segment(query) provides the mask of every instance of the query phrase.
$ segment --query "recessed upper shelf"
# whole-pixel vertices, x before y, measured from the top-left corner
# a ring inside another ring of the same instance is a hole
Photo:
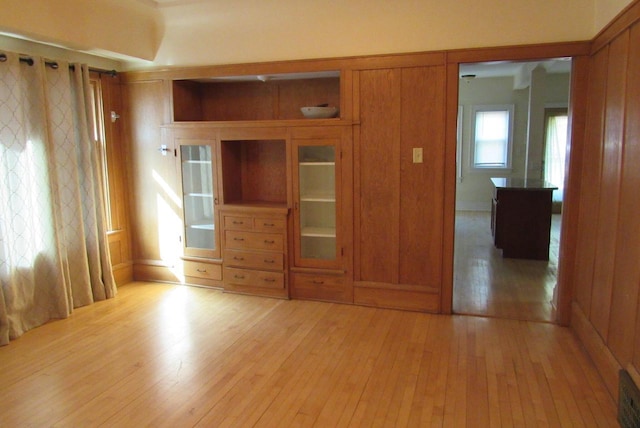
[[[328,72],[300,73],[222,77],[195,79],[173,80],[173,108],[174,122],[197,121],[259,121],[282,120],[308,120],[302,114],[300,107],[323,105],[340,107],[340,73],[336,71]]]

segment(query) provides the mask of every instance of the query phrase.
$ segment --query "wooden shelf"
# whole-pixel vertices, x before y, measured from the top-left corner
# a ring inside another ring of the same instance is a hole
[[[269,76],[241,76],[211,79],[185,79],[172,81],[173,98],[173,122],[211,121],[216,122],[301,120],[307,122],[316,120],[306,119],[302,114],[300,107],[326,104],[340,108],[340,73],[335,71],[316,76],[294,73]]]

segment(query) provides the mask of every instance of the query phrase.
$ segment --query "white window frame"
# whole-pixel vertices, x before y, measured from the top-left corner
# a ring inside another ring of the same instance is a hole
[[[476,105],[472,106],[471,125],[471,136],[470,159],[471,168],[476,171],[510,171],[512,167],[513,130],[514,126],[514,104],[503,104],[501,105]],[[477,113],[482,112],[491,112],[493,111],[508,112],[509,121],[508,125],[507,146],[507,158],[505,166],[494,166],[496,165],[486,166],[478,165],[475,160],[476,148],[476,123]]]

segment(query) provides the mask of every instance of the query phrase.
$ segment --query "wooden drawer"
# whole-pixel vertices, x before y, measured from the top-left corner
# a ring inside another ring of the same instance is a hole
[[[283,232],[286,228],[286,222],[284,218],[270,218],[256,217],[254,220],[254,230],[261,232]]]
[[[277,289],[281,289],[284,288],[284,272],[271,272],[255,270],[240,269],[225,267],[224,270],[224,281],[229,284],[243,285],[246,286]]]
[[[222,280],[222,269],[220,265],[208,263],[185,260],[183,263],[183,267],[184,275],[194,277],[206,279],[218,280]]]
[[[224,229],[229,230],[253,230],[253,217],[235,216],[224,216]]]
[[[308,274],[304,274],[296,273],[293,277],[296,284],[302,287],[311,288],[323,287],[328,288],[337,288],[342,289],[344,280],[342,276],[318,275]]]
[[[284,267],[284,257],[282,253],[268,252],[255,252],[229,249],[225,251],[225,265],[244,268],[253,268],[267,270],[282,271]]]
[[[284,234],[257,233],[238,231],[233,231],[227,230],[225,233],[225,247],[228,248],[246,250],[244,249],[255,250],[280,251],[281,253],[284,249]]]
[[[352,303],[352,294],[347,282],[342,275],[328,275],[300,273],[292,273],[291,278],[291,289],[292,297],[296,298],[339,302]]]

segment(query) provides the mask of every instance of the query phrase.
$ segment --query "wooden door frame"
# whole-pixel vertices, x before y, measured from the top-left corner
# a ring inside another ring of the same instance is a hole
[[[442,313],[451,314],[453,309],[454,248],[455,228],[456,167],[459,66],[464,63],[499,61],[531,61],[562,57],[572,57],[572,65],[569,108],[569,121],[570,137],[568,143],[571,148],[567,168],[565,190],[566,209],[562,212],[562,224],[558,268],[558,279],[555,323],[562,325],[570,325],[575,263],[575,249],[577,241],[577,229],[579,209],[580,175],[582,164],[582,144],[585,132],[586,103],[589,57],[592,42],[576,42],[508,47],[470,49],[447,52],[445,173],[444,196],[443,282],[441,297],[441,305]]]

